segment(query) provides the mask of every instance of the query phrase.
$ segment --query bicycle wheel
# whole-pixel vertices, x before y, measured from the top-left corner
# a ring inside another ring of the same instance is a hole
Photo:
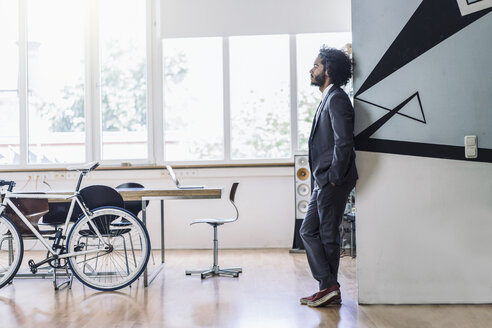
[[[0,217],[0,289],[13,278],[17,272],[21,264],[23,256],[23,241],[17,228],[11,219],[2,214]]]
[[[67,238],[67,253],[82,253],[68,258],[69,265],[74,275],[84,284],[97,290],[117,290],[130,284],[142,274],[148,262],[150,251],[150,242],[147,230],[141,221],[132,214],[120,208],[114,207],[102,207],[94,210],[92,216],[83,216],[74,224]]]

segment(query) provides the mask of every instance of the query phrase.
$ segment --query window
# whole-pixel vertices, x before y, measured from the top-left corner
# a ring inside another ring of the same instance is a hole
[[[19,145],[20,136],[19,131],[19,108],[18,85],[18,60],[19,56],[18,41],[18,20],[17,1],[1,1],[0,6],[0,45],[0,73],[0,115],[3,119],[0,120],[0,164],[15,164],[19,163],[19,156],[20,152]]]
[[[28,99],[29,145],[28,162],[33,164],[47,163],[85,162],[84,82],[84,8],[82,0],[29,0],[28,5]]]
[[[309,70],[320,46],[324,44],[340,48],[351,41],[350,33],[283,35],[268,35],[158,39],[159,4],[154,0],[14,0],[0,2],[0,114],[8,119],[0,120],[0,165],[23,167],[32,165],[76,163],[98,160],[108,163],[131,162],[156,164],[166,161],[258,161],[289,161],[293,152],[305,150],[314,112],[319,101],[319,91],[310,85]]]
[[[187,38],[163,40],[164,119],[165,159],[170,161],[197,160],[238,160],[288,158],[291,153],[290,130],[290,94],[289,35],[276,35],[274,36],[250,36],[232,37],[228,39],[218,38]],[[224,122],[223,117],[231,118],[229,122]],[[223,80],[224,72],[227,79]]]
[[[224,158],[223,103],[222,38],[188,38],[186,39],[168,39],[163,41],[164,109],[164,136],[165,158],[170,161],[189,160],[220,160]]]
[[[225,38],[175,38],[163,40],[164,119],[165,161],[212,160],[265,160],[289,158],[294,151],[306,151],[314,113],[320,100],[320,93],[317,87],[311,86],[309,72],[322,44],[340,49],[351,43],[351,33],[299,34],[295,39],[295,49],[297,72],[297,81],[291,81],[291,52],[293,39],[286,35],[240,36]],[[297,117],[291,117],[291,94],[297,91]],[[298,132],[295,144],[291,141],[291,120],[297,120]],[[223,117],[230,119],[224,123]]]
[[[290,96],[289,83],[290,75],[289,52],[289,35],[277,35],[275,36],[251,36],[231,37],[230,41],[231,137],[231,159],[246,159],[285,158],[291,156],[290,135]]]
[[[351,42],[351,33],[327,33],[323,34],[300,34],[296,36],[296,42],[297,72],[298,118],[298,149],[307,151],[308,147],[308,140],[315,111],[321,99],[321,95],[318,88],[310,85],[310,76],[309,71],[312,67],[314,61],[319,53],[318,51],[323,44],[329,47],[341,49]]]
[[[102,158],[106,160],[147,159],[148,155],[147,142],[147,76],[146,53],[146,9],[145,2],[138,0],[104,0],[99,2],[99,26],[100,30],[101,66],[100,76],[101,84],[101,94]]]
[[[0,121],[0,164],[17,165],[80,163],[92,160],[149,160],[147,126],[147,21],[147,7],[151,0],[22,0],[18,1],[2,1],[0,5],[0,44],[2,48],[0,55],[0,113],[10,119]]]

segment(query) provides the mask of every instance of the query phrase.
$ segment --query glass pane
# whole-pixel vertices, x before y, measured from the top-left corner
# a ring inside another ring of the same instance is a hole
[[[308,34],[301,34],[296,36],[297,54],[297,67],[298,111],[297,117],[298,123],[298,150],[308,151],[308,140],[310,133],[314,114],[321,99],[321,94],[317,86],[311,86],[310,71],[322,45],[325,44],[326,46],[341,49],[351,42],[351,32],[345,33]]]
[[[20,138],[19,131],[19,109],[18,86],[18,14],[17,10],[18,6],[18,1],[1,1],[0,6],[0,88],[0,117],[9,119],[4,119],[0,120],[0,164],[15,164],[19,163],[19,142]]]
[[[143,159],[148,157],[147,140],[147,88],[146,55],[146,1],[138,0],[100,0],[100,17],[101,73],[101,100],[102,122],[102,158],[106,160],[127,159]]]
[[[291,156],[290,133],[289,48],[289,38],[286,34],[275,36],[252,36],[230,37],[230,44],[231,107],[231,158],[238,159],[286,158]]]
[[[52,163],[85,162],[85,156],[84,74],[84,0],[29,0],[28,5],[28,72],[29,104],[29,147],[28,162],[32,164],[37,163]]]
[[[170,161],[183,160],[218,160],[224,158],[223,125],[223,101],[222,38],[188,38],[186,39],[168,39],[163,41],[164,107],[164,120],[165,158]]]

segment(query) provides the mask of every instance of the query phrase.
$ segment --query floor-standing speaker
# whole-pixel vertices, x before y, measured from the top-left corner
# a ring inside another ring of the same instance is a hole
[[[292,251],[300,250],[299,251],[305,250],[301,238],[299,232],[300,227],[307,212],[309,202],[311,194],[311,173],[309,167],[309,162],[307,154],[294,155],[294,166],[295,172],[294,176],[295,198],[295,227]]]

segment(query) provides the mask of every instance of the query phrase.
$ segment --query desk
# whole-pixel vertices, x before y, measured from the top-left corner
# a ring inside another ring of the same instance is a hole
[[[124,201],[142,201],[142,218],[144,225],[146,225],[147,217],[147,200],[161,200],[161,261],[160,265],[149,274],[146,266],[144,273],[144,286],[147,287],[162,270],[165,258],[164,253],[165,249],[164,240],[164,200],[179,199],[221,199],[223,187],[206,187],[201,189],[119,189],[118,190]],[[50,202],[69,202],[69,199],[49,199]],[[56,192],[56,194],[64,194],[64,192]],[[47,192],[48,194],[55,192]]]
[[[161,224],[161,264],[149,274],[146,266],[144,273],[144,286],[147,287],[163,269],[165,259],[164,230],[164,200],[181,199],[216,199],[221,198],[223,187],[206,187],[201,189],[131,189],[119,189],[118,191],[122,196],[125,201],[133,201],[137,200],[142,202],[142,218],[144,225],[146,225],[147,217],[147,200],[160,200]]]

